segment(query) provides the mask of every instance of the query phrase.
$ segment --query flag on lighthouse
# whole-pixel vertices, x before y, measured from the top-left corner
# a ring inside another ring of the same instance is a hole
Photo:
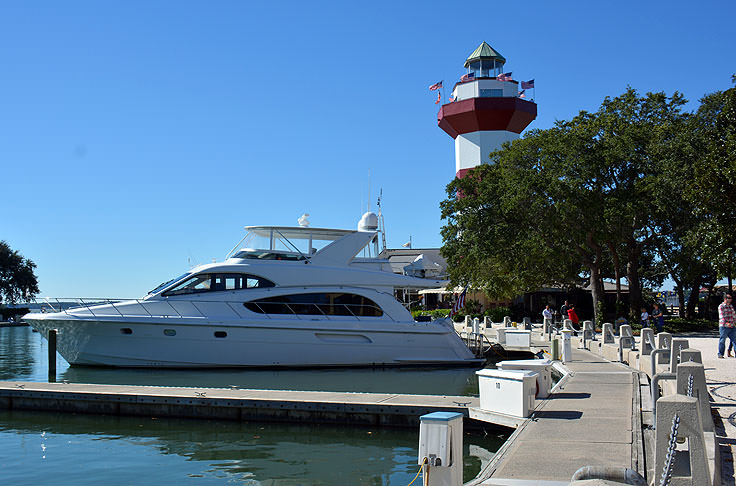
[[[443,87],[443,81],[440,81],[430,86],[429,89],[430,91],[437,90]]]
[[[435,102],[435,104],[439,104],[441,101],[441,94],[442,93],[438,92],[437,99]]]
[[[497,76],[497,80],[505,82],[513,80],[512,79],[512,72],[507,72],[509,73],[504,73]]]
[[[523,91],[519,91],[518,96],[520,98],[525,98],[525,90],[521,90]]]
[[[465,306],[465,302],[466,294],[468,289],[467,285],[457,300],[454,304],[449,315],[450,319],[461,310]]]
[[[526,89],[531,89],[535,87],[535,83],[534,85],[535,80],[533,78],[532,80],[526,81],[522,81],[521,84],[521,88],[525,90]]]
[[[464,83],[465,82],[473,80],[475,77],[475,73],[473,72],[471,72],[466,74],[461,77],[460,82]]]

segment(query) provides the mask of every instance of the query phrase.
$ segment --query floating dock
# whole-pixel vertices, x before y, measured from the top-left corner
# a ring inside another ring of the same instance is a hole
[[[305,422],[375,426],[418,427],[420,415],[440,411],[461,413],[469,418],[468,408],[480,406],[477,397],[307,391],[259,390],[229,388],[196,388],[28,382],[7,381],[0,383],[0,409],[24,410],[136,416],[173,417],[251,421]],[[496,424],[485,422],[468,423],[467,428],[491,428],[495,425],[505,427],[507,421]]]

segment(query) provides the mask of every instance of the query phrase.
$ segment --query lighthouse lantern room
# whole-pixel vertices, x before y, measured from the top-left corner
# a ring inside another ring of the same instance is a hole
[[[488,163],[490,153],[501,148],[502,144],[517,139],[522,131],[536,118],[537,107],[535,102],[520,98],[518,82],[511,79],[510,73],[504,74],[505,58],[484,41],[465,61],[467,72],[455,86],[452,93],[454,101],[442,106],[438,114],[438,126],[455,139],[456,169],[456,176],[461,178],[472,168],[484,163]]]

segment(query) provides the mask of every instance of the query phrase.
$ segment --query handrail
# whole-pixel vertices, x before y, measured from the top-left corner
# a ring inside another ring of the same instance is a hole
[[[79,311],[88,313],[94,317],[110,317],[110,313],[104,313],[105,306],[114,312],[113,317],[141,317],[140,311],[145,312],[146,317],[155,318],[208,318],[207,314],[200,308],[200,304],[216,304],[228,309],[237,318],[244,318],[237,309],[245,303],[252,304],[262,311],[256,314],[272,320],[274,315],[266,313],[259,300],[244,302],[240,300],[173,300],[169,299],[155,300],[132,299],[128,298],[120,299],[88,298],[44,298],[43,299],[34,299],[34,303],[38,304],[42,312],[46,312],[44,306],[48,306],[53,312],[62,312],[71,315]],[[318,310],[319,314],[300,314],[285,302],[291,313],[283,315],[303,319],[319,317],[331,320],[342,318],[360,320],[367,318],[377,318],[384,317],[393,322],[400,322],[388,312],[383,311],[382,316],[361,316],[356,312],[356,308],[375,308],[376,306],[368,304],[332,304],[348,311],[345,315],[335,315],[327,314],[317,303],[309,303]],[[177,309],[176,303],[188,305],[195,309],[197,313],[188,314]],[[172,310],[174,314],[168,314],[164,311],[151,309],[158,305],[164,305]],[[126,304],[136,304],[134,310],[128,310],[124,308]],[[56,305],[52,305],[51,300],[55,301]]]

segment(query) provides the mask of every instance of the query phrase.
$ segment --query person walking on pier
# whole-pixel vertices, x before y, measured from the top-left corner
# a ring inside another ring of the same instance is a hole
[[[724,300],[719,306],[719,333],[718,358],[724,358],[725,345],[726,337],[728,337],[731,344],[733,344],[736,337],[736,313],[732,304],[732,296],[728,293],[724,293]]]
[[[658,333],[663,332],[664,318],[662,311],[658,303],[653,304],[653,310],[650,317],[653,323],[656,327]]]

